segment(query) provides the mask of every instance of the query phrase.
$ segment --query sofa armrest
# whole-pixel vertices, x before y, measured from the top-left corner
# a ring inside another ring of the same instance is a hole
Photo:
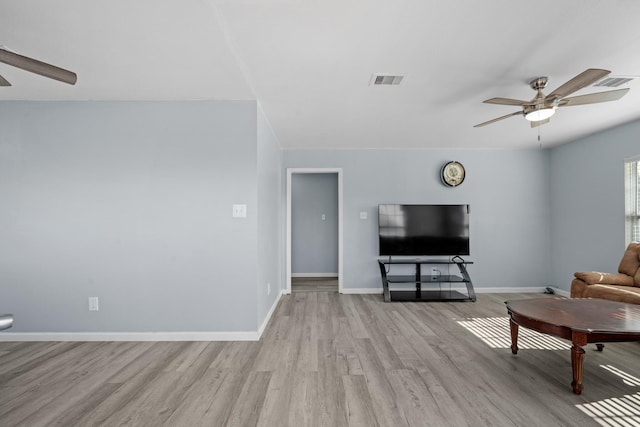
[[[589,272],[576,272],[574,276],[589,285],[596,284],[606,284],[626,286],[634,286],[634,278],[625,274],[615,273]]]

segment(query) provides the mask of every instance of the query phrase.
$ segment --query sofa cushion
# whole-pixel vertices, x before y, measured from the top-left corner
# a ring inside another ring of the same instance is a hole
[[[634,286],[634,281],[633,277],[623,274],[617,274],[597,272],[577,272],[573,274],[577,278],[582,280],[588,284],[607,284],[627,286]]]
[[[636,276],[640,267],[640,242],[631,242],[625,251],[621,261],[618,268],[618,272],[632,277]],[[640,286],[640,282],[636,278],[635,283],[636,286]]]
[[[587,286],[582,296],[583,297],[604,299],[626,303],[636,304],[640,304],[640,288],[638,287],[619,286],[615,285],[596,284]]]

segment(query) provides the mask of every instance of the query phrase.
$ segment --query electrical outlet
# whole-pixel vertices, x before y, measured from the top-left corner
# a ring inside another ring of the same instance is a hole
[[[436,280],[441,274],[440,270],[432,266],[431,271],[432,280]]]
[[[267,295],[270,295],[271,290],[271,286],[270,283],[267,283]]]
[[[89,297],[88,300],[88,307],[89,311],[99,311],[99,301],[98,297]]]

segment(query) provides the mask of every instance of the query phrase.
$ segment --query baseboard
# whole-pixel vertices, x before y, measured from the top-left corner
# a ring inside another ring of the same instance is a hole
[[[485,287],[481,288],[474,288],[476,293],[543,293],[546,288],[544,287]]]
[[[260,327],[257,333],[258,337],[258,341],[261,338],[263,333],[271,318],[274,313],[277,306],[281,298],[286,292],[287,291],[283,289],[278,295],[271,307]]]
[[[484,287],[482,288],[474,288],[476,294],[481,293],[543,293],[547,287]],[[382,288],[343,288],[341,294],[382,294]],[[568,292],[554,288],[555,293],[562,296],[569,296]],[[466,291],[466,287],[452,288],[451,289],[461,290]]]
[[[292,273],[290,277],[294,278],[338,278],[338,273]]]
[[[383,292],[382,288],[343,288],[341,291],[342,294],[382,294]]]
[[[475,288],[475,293],[545,293],[547,287],[495,287]],[[565,297],[569,297],[570,296],[569,292],[564,290],[552,287],[554,294]]]
[[[129,341],[133,341],[137,342],[142,341],[259,341],[259,336],[257,331],[238,332],[88,332],[64,333],[54,332],[51,333],[9,332],[4,331],[0,336],[0,342],[35,341],[59,341],[74,342],[117,341],[122,342]]]

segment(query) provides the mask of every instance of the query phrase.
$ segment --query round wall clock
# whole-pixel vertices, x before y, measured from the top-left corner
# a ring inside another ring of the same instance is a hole
[[[464,181],[465,177],[465,170],[464,166],[460,163],[456,161],[450,161],[444,165],[441,171],[441,177],[444,184],[451,187],[455,187],[459,185]]]

